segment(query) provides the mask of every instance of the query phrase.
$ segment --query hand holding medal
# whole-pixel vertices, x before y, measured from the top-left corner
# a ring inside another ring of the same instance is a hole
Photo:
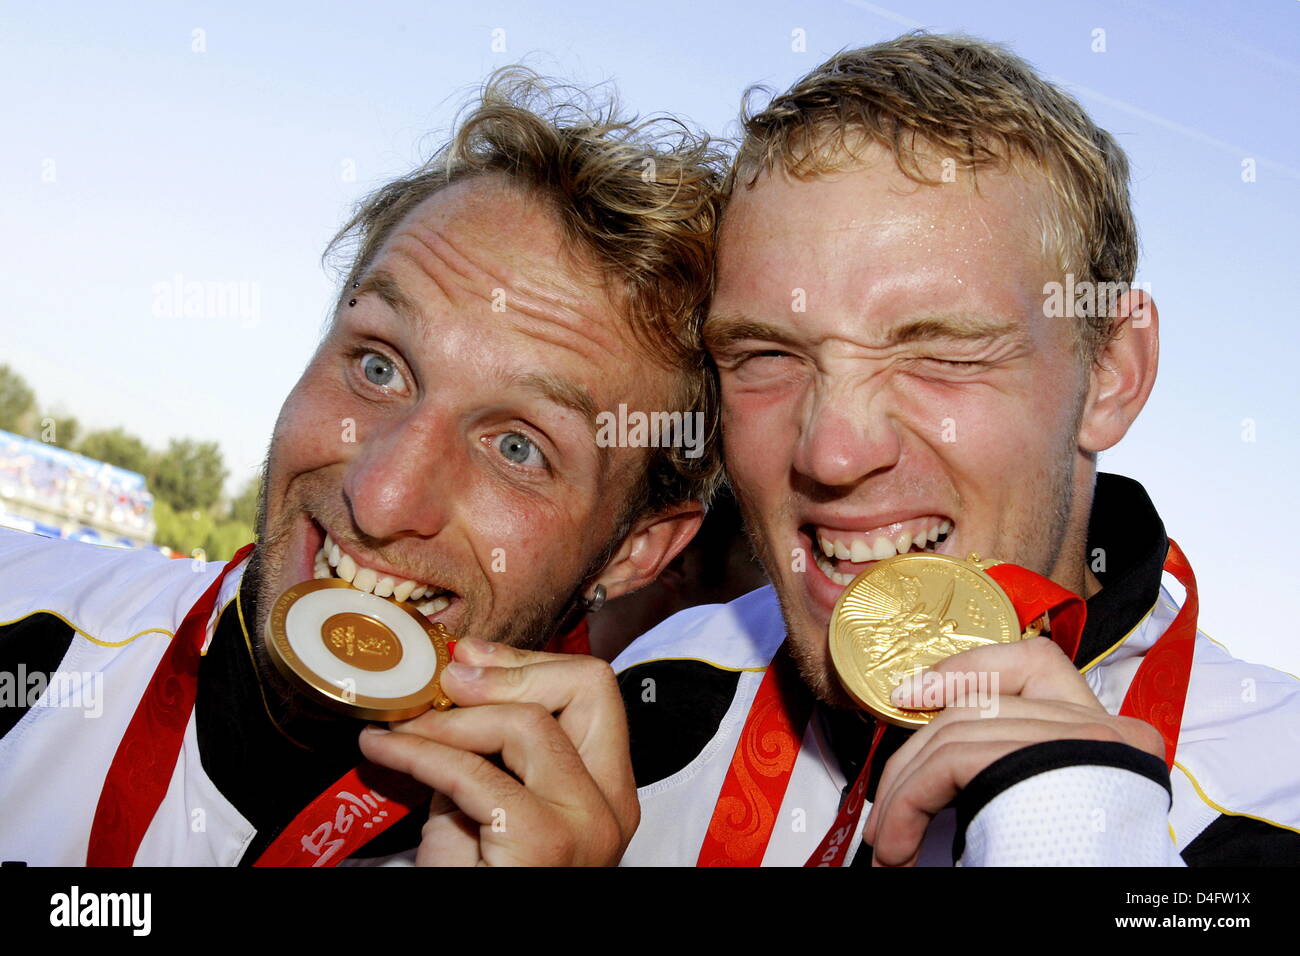
[[[1087,610],[1082,599],[1044,577],[1014,565],[933,554],[913,554],[882,561],[863,572],[846,588],[836,605],[830,627],[830,653],[840,681],[863,707],[885,722],[918,728],[885,764],[862,835],[878,865],[914,864],[929,821],[986,767],[1007,754],[1032,743],[1053,740],[1100,740],[1125,743],[1154,755],[1165,750],[1162,736],[1148,721],[1131,715],[1128,698],[1118,717],[1106,712],[1074,665]],[[907,678],[926,670],[945,675],[958,670],[997,674],[1001,685],[991,687],[991,699],[975,708],[953,699],[947,683],[936,707],[913,681],[898,698],[890,695]],[[1021,642],[1036,635],[1050,620],[1052,642]],[[860,801],[865,801],[868,766],[854,786]]]
[[[906,678],[956,654],[980,646],[1013,642],[1040,634],[1048,607],[1030,595],[1017,606],[1004,588],[1007,581],[1023,581],[1022,577],[995,579],[990,568],[1013,569],[996,561],[985,562],[973,554],[965,561],[938,553],[913,553],[878,561],[856,577],[840,596],[834,609],[829,630],[829,649],[836,673],[848,693],[867,711],[888,723],[915,728],[927,724],[938,711],[901,708],[890,702],[891,692]],[[1083,607],[1080,599],[1057,587],[1054,608]],[[1083,614],[1066,612],[1061,623],[1078,625],[1071,638],[1076,645]],[[1033,622],[1022,628],[1021,620]],[[1023,576],[1031,573],[1016,568]]]

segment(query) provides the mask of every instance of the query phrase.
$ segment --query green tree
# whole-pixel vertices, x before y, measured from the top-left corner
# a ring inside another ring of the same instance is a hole
[[[154,543],[188,555],[201,548],[206,551],[208,540],[215,527],[215,521],[207,511],[198,509],[177,512],[165,499],[158,498],[155,502],[153,515],[156,526]]]
[[[19,434],[25,434],[32,423],[35,406],[35,394],[23,378],[6,365],[0,365],[0,429]]]
[[[156,498],[165,500],[179,513],[212,508],[220,498],[227,473],[219,447],[215,442],[201,442],[188,439],[172,439],[166,451],[158,454],[150,480],[150,487]]]
[[[208,560],[228,561],[239,548],[252,541],[254,537],[252,526],[241,521],[228,520],[217,523],[207,537],[204,546]]]
[[[81,441],[77,448],[78,452],[89,457],[147,476],[151,470],[152,451],[139,439],[119,427],[110,429],[89,432]]]

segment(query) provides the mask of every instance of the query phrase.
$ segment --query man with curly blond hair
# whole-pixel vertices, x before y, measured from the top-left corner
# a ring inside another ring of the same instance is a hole
[[[0,653],[5,664],[64,690],[10,702],[0,713],[0,859],[42,864],[337,864],[343,842],[398,816],[396,796],[364,789],[366,760],[437,791],[405,796],[407,815],[375,840],[348,843],[355,861],[411,856],[420,864],[607,863],[618,860],[639,819],[621,703],[609,666],[592,658],[539,652],[591,608],[652,581],[693,536],[721,467],[711,435],[715,385],[695,345],[710,285],[721,167],[708,141],[673,120],[624,120],[615,107],[513,68],[494,75],[445,146],[426,164],[366,198],[330,248],[344,257],[343,280],[329,327],[280,414],[266,459],[256,548],[227,567],[0,532]],[[278,595],[315,577],[400,603],[460,639],[440,687],[458,706],[381,728],[321,707],[270,665],[267,622]],[[597,440],[601,416],[660,414],[692,422],[671,441]],[[275,357],[255,353],[231,381]],[[95,720],[68,702],[94,696]],[[192,631],[194,647],[173,651]]]

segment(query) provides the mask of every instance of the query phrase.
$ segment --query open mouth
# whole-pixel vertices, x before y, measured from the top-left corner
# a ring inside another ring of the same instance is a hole
[[[413,604],[420,613],[430,619],[442,613],[458,599],[456,593],[435,583],[410,579],[368,566],[362,560],[342,549],[329,533],[317,524],[324,541],[314,555],[314,579],[337,578],[346,582],[354,589],[379,596]]]
[[[800,529],[814,545],[813,549],[815,561],[819,569],[834,583],[843,586],[849,585],[855,577],[874,563],[900,554],[917,553],[944,553],[944,546],[950,538],[955,526],[953,520],[941,515],[928,515],[864,531],[854,531],[807,524]]]

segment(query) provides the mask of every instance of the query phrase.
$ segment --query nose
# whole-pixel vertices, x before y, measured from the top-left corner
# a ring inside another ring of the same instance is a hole
[[[423,403],[400,416],[358,423],[356,439],[359,447],[345,469],[343,485],[359,530],[370,537],[384,539],[415,535],[429,537],[438,534],[447,524],[454,500],[451,489],[457,483],[454,427],[450,414]]]
[[[847,387],[834,388],[822,383],[810,395],[805,407],[801,432],[792,465],[798,473],[825,487],[852,487],[874,473],[889,468],[899,462],[901,443],[894,423],[885,406],[886,398],[882,391]]]

